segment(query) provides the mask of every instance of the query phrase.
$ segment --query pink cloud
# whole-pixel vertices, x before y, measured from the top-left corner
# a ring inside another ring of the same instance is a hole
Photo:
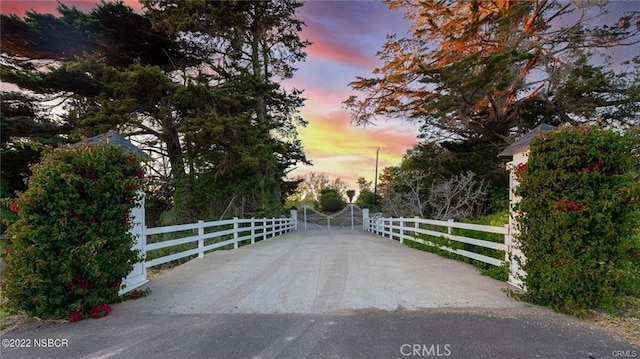
[[[348,63],[353,65],[370,67],[373,68],[379,63],[370,56],[363,55],[363,54],[355,49],[344,44],[340,44],[316,41],[310,40],[314,43],[307,48],[307,54],[337,62]],[[313,39],[313,37],[309,37],[309,39]]]
[[[22,17],[27,11],[31,10],[40,13],[50,13],[58,16],[57,6],[58,8],[58,2],[54,0],[27,0],[25,1],[2,1],[0,8],[0,12],[3,14],[15,14]],[[87,12],[91,11],[101,1],[97,0],[71,0],[67,1],[60,1],[68,7],[76,7],[79,11]],[[124,4],[138,12],[142,12],[142,5],[136,0],[124,0]]]
[[[377,2],[361,1],[309,1],[301,8],[300,15],[301,19],[307,24],[302,33],[302,37],[307,38],[314,44],[307,49],[309,54],[321,58],[354,66],[363,66],[371,69],[378,64],[375,54],[386,34],[397,29],[404,31],[408,30],[408,25],[404,24],[397,25],[404,21],[401,13],[388,11],[385,5]]]

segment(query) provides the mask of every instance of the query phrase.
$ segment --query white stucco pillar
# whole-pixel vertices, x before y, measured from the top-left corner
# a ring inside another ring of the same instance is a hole
[[[144,249],[146,241],[146,237],[144,236],[145,220],[145,201],[143,191],[138,191],[141,198],[137,203],[137,206],[133,208],[130,215],[133,226],[130,231],[134,241],[133,249],[138,249],[144,255]],[[146,270],[144,266],[144,262],[139,262],[134,265],[133,271],[124,279],[124,287],[120,290],[120,294],[126,293],[143,285],[148,282],[146,275]]]

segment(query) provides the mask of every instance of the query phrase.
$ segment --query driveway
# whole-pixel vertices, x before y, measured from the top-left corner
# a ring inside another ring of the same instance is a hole
[[[601,358],[640,357],[640,348],[590,323],[511,299],[502,291],[506,284],[478,274],[473,266],[405,247],[397,242],[360,231],[298,231],[233,251],[215,252],[170,270],[149,282],[152,293],[149,297],[114,305],[114,311],[104,318],[73,323],[34,322],[3,334],[2,358],[373,358],[414,358],[437,357],[462,358]],[[5,339],[23,344],[24,348],[6,347]]]
[[[479,274],[473,266],[406,247],[397,242],[363,231],[315,231],[291,232],[271,240],[244,247],[237,251],[219,251],[208,254],[205,258],[193,260],[166,273],[150,282],[152,295],[127,305],[137,313],[181,313],[186,314],[209,313],[340,313],[364,309],[388,310],[454,307],[495,308],[523,308],[524,304],[511,299],[502,291],[509,285]]]

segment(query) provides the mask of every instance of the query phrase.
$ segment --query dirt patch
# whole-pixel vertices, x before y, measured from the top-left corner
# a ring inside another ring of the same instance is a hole
[[[629,301],[626,305],[619,309],[617,313],[612,314],[599,312],[588,318],[600,327],[613,330],[635,345],[640,346],[640,298],[636,298]]]

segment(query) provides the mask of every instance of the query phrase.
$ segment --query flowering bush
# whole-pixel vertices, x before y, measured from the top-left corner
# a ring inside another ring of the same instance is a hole
[[[520,187],[515,192],[523,198],[516,209],[523,212],[519,219],[521,249],[526,258],[523,268],[527,274],[523,279],[527,289],[526,297],[535,303],[550,306],[558,310],[575,313],[594,308],[612,309],[621,297],[628,294],[635,295],[640,292],[640,266],[632,254],[640,249],[640,245],[633,235],[636,226],[634,216],[640,204],[638,174],[634,169],[638,159],[632,150],[635,137],[621,136],[613,132],[593,129],[563,129],[534,140],[531,145],[528,165],[520,169]]]
[[[129,232],[131,225],[129,215],[136,202],[143,175],[138,158],[115,147],[101,145],[93,146],[88,145],[77,148],[62,148],[46,151],[41,162],[33,167],[27,190],[9,207],[19,215],[8,231],[10,242],[3,255],[7,265],[3,292],[14,309],[22,310],[31,315],[46,318],[67,318],[72,322],[87,317],[99,317],[109,314],[111,309],[106,303],[117,301],[122,278],[126,277],[140,257],[138,251],[132,251],[133,239]]]

